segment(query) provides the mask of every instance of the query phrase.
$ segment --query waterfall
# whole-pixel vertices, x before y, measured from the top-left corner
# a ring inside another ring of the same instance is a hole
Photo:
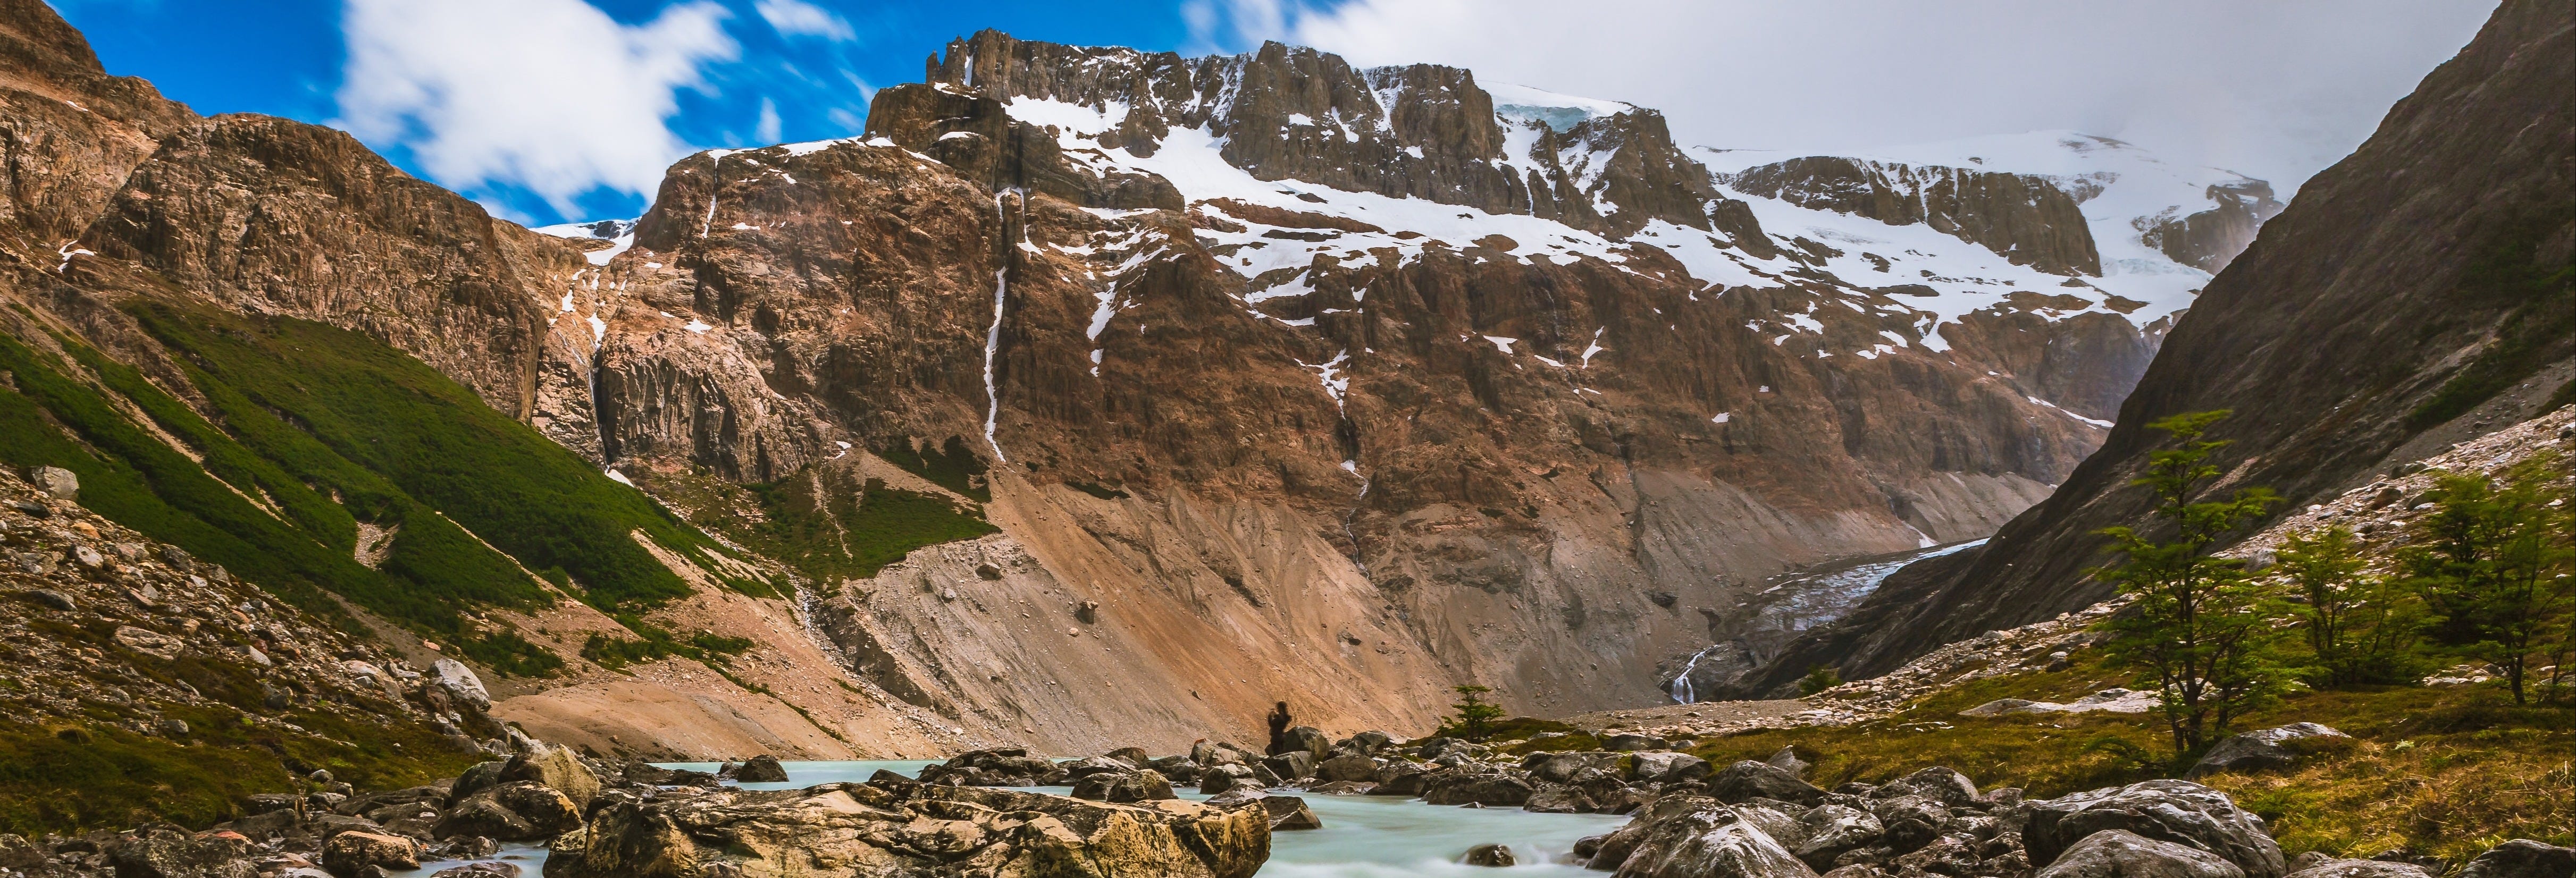
[[[997,463],[1007,463],[1007,459],[997,440],[999,401],[995,370],[996,361],[1005,311],[1007,292],[1007,276],[1011,255],[1007,245],[1003,253],[1001,267],[997,268],[992,322],[988,332],[984,355],[983,382],[988,395],[988,412],[984,427],[984,435]],[[1007,240],[1007,218],[1002,199],[1014,190],[996,191],[994,199],[998,223]],[[1025,235],[1025,196],[1023,196],[1023,226]]]
[[[1696,704],[1696,693],[1688,675],[1699,660],[1717,646],[1713,646],[1693,654],[1670,684],[1670,695],[1677,704]]]

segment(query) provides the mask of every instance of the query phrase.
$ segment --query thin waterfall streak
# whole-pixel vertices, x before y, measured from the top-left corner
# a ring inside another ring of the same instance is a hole
[[[724,154],[718,153],[711,159],[711,175],[710,202],[702,222],[700,238],[705,238],[709,233],[717,207],[717,197],[721,187],[720,164]]]
[[[1007,463],[1007,458],[997,441],[999,400],[995,369],[1006,305],[1008,268],[1011,256],[1007,247],[1002,255],[1002,265],[996,271],[993,320],[988,331],[984,362],[983,378],[988,397],[988,411],[983,434],[998,463]],[[1007,215],[1002,201],[1010,190],[996,191],[994,201],[998,223],[1002,223],[1007,233]],[[1025,227],[1025,203],[1023,199],[1023,223]]]

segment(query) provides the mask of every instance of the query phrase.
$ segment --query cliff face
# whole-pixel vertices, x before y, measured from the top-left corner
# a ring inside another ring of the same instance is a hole
[[[2395,465],[2438,453],[2448,444],[2526,419],[2563,391],[2576,364],[2576,299],[2568,275],[2576,240],[2576,126],[2571,126],[2568,84],[2576,81],[2576,41],[2565,5],[2511,0],[2457,57],[2428,75],[2353,155],[2312,179],[2180,319],[2120,412],[2108,439],[2048,500],[2014,519],[1981,551],[1904,572],[1849,619],[1811,636],[1743,689],[1759,692],[1795,679],[1811,662],[1834,663],[1849,677],[1881,673],[1935,646],[2090,605],[2109,593],[2081,572],[2103,562],[2097,529],[2144,520],[2151,498],[2131,487],[2160,437],[2145,424],[2181,412],[2230,409],[2211,436],[2231,441],[2219,490],[2265,484],[2286,497],[2280,516],[2362,485]]]

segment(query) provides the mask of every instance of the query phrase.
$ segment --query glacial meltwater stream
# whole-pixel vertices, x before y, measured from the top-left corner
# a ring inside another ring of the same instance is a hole
[[[1324,824],[1323,829],[1275,833],[1269,861],[1259,873],[1264,878],[1413,878],[1427,876],[1544,878],[1555,876],[1598,875],[1560,861],[1579,838],[1610,832],[1628,821],[1624,816],[1527,813],[1517,808],[1465,808],[1433,805],[1390,797],[1302,795]],[[784,762],[792,782],[742,785],[749,789],[792,789],[823,783],[864,781],[882,768],[910,776],[932,761],[872,761]],[[1519,866],[1503,870],[1463,865],[1457,861],[1468,848],[1492,842],[1509,845]],[[540,874],[546,850],[512,844],[495,858],[518,865],[526,878]],[[462,865],[464,861],[439,861],[399,875],[411,878]],[[717,763],[664,763],[666,767],[714,772]],[[1039,788],[1042,792],[1065,794],[1070,788]],[[1194,800],[1207,798],[1191,790],[1180,794]]]

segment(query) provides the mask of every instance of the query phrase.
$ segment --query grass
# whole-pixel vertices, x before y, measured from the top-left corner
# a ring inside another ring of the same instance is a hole
[[[511,630],[470,625],[461,612],[482,607],[529,608],[549,599],[524,569],[548,571],[565,590],[610,613],[642,610],[687,593],[688,586],[629,535],[637,533],[734,583],[709,561],[715,544],[643,494],[616,482],[426,365],[361,334],[301,320],[243,317],[166,302],[138,301],[127,306],[143,328],[166,346],[204,402],[204,414],[136,371],[70,339],[57,339],[72,360],[68,364],[12,338],[0,341],[0,463],[61,466],[79,474],[84,507],[224,567],[353,633],[365,633],[330,594],[428,636],[505,675],[546,675],[562,660]],[[370,569],[351,557],[360,521],[396,531],[381,567]]]
[[[329,769],[334,777],[367,789],[400,788],[455,775],[484,757],[463,752],[426,727],[408,723],[380,725],[322,712],[291,713],[284,719],[340,743],[242,722],[243,714],[229,708],[166,705],[162,714],[189,723],[188,741],[138,735],[117,726],[67,723],[0,726],[0,831],[29,836],[103,828],[119,829],[165,820],[197,829],[240,816],[244,797],[257,793],[298,791],[301,785],[288,766]]]
[[[641,635],[640,639],[619,638],[601,634],[592,634],[580,651],[584,658],[612,670],[621,669],[630,664],[674,657],[691,658],[716,669],[725,664],[729,657],[742,654],[754,646],[754,642],[746,638],[720,636],[704,630],[684,639],[632,615],[621,615],[617,619],[629,629]]]
[[[918,452],[909,442],[899,443],[876,452],[877,456],[933,483],[979,502],[990,502],[989,486],[984,482],[987,469],[982,459],[971,451],[960,437],[950,436],[940,448]]]
[[[763,511],[763,521],[728,533],[764,555],[782,560],[817,581],[869,577],[921,547],[975,538],[999,531],[975,509],[942,496],[895,489],[874,478],[857,485],[853,475],[839,470],[808,469],[776,482],[744,485]]]
[[[530,569],[562,568],[581,586],[583,599],[605,610],[649,606],[688,594],[688,586],[629,536],[639,531],[668,550],[703,561],[714,545],[642,493],[612,481],[568,450],[485,404],[469,390],[416,360],[358,333],[293,319],[256,320],[162,303],[140,303],[130,308],[144,328],[186,361],[197,385],[221,385],[235,394],[209,394],[227,420],[259,420],[254,409],[265,409],[315,441],[286,441],[261,449],[297,475],[346,491],[352,465],[450,518]]]
[[[2569,337],[2576,336],[2576,267],[2549,268],[2541,255],[2543,238],[2560,225],[2564,211],[2542,221],[2521,221],[2490,240],[2464,271],[2458,290],[2468,301],[2512,303],[2493,341],[2406,417],[2406,427],[2417,430],[2447,422],[2473,409],[2567,353]]]
[[[2299,693],[2240,722],[2239,731],[2312,720],[2352,734],[2350,746],[2320,748],[2289,773],[2221,774],[2202,779],[2270,821],[2274,833],[2291,855],[2310,850],[2364,857],[2399,846],[2461,862],[2507,838],[2526,837],[2563,845],[2576,841],[2576,711],[2566,707],[2516,707],[2499,687],[2392,687]],[[1933,695],[1897,714],[1852,726],[1759,731],[1706,740],[1690,751],[1718,765],[1765,757],[1788,745],[1812,763],[1808,780],[1827,789],[1846,781],[1880,783],[1933,764],[1957,769],[1985,788],[2020,787],[2036,798],[2181,774],[2191,760],[2175,758],[2155,716],[2095,714],[1960,717],[1956,712],[2001,697],[2062,701],[2127,682],[2124,675],[2090,662],[2066,670],[1988,678]]]

